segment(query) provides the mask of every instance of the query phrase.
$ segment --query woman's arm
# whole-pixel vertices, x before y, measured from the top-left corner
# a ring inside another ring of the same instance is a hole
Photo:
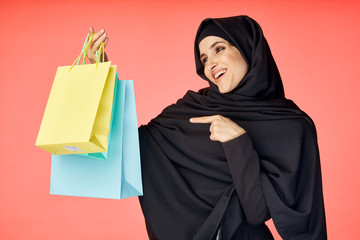
[[[253,146],[251,139],[244,129],[230,119],[219,115],[214,115],[212,116],[207,116],[192,118],[191,117],[190,122],[195,123],[210,123],[210,139],[214,141],[218,141],[222,143],[228,163],[237,194],[248,222],[254,225],[261,224],[270,218],[269,210],[268,209],[262,187],[260,172],[260,165],[259,158]]]
[[[254,148],[249,135],[246,133],[228,142],[222,143],[228,164],[230,172],[231,173],[237,194],[244,211],[247,221],[251,224],[255,225],[263,223],[270,218],[270,215],[263,190],[261,179],[260,161],[257,153]]]

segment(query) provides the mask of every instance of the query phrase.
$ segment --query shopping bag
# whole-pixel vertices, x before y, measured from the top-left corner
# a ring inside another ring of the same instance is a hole
[[[108,151],[104,152],[90,153],[82,153],[84,154],[79,153],[78,155],[86,156],[89,157],[99,159],[107,159],[108,153]],[[113,98],[111,114],[112,112],[113,114],[114,110],[116,95],[116,87],[114,87],[114,91]],[[108,135],[108,144],[110,143],[109,138],[111,137],[111,133],[112,127],[111,129],[113,119],[113,115],[112,115],[110,123],[110,127]],[[115,82],[116,83],[118,79],[118,73],[116,73]]]
[[[41,124],[37,140],[35,145],[48,151],[53,154],[64,154],[91,153],[106,152],[108,147],[108,137],[110,125],[116,70],[116,66],[112,66],[110,62],[99,63],[94,64],[77,65],[58,67]],[[87,51],[88,43],[78,58]],[[85,64],[85,55],[83,62]]]
[[[116,80],[115,89],[115,98],[112,119],[111,131],[107,160],[101,160],[84,156],[78,154],[68,155],[52,155],[51,168],[50,194],[87,197],[119,199],[135,196],[139,196],[143,194],[142,184],[139,145],[134,90],[132,80]]]

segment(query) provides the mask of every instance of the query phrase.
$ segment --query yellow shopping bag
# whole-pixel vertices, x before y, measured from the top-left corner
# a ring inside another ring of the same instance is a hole
[[[96,64],[84,64],[86,53],[93,36],[93,34],[90,39],[72,66],[66,66],[58,67],[40,128],[37,140],[35,145],[55,155],[67,154],[84,153],[106,152],[108,147],[108,138],[113,100],[114,88],[116,73],[116,66],[112,66],[110,62],[98,63],[99,59]],[[80,58],[83,53],[83,65],[74,65],[76,61]],[[104,56],[104,45],[102,45],[103,54]]]

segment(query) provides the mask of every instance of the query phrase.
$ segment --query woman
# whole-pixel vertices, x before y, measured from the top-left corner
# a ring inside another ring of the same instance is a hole
[[[291,101],[285,98],[281,79],[278,70],[260,26],[247,15],[227,18],[215,19],[205,19],[200,25],[195,40],[195,59],[197,72],[201,77],[209,82],[210,86],[197,92],[189,91],[176,103],[164,109],[162,113],[145,126],[139,127],[144,190],[144,195],[140,200],[150,239],[194,239],[201,240],[220,239],[224,240],[237,239],[274,239],[264,223],[271,217],[282,239],[326,239],[326,230],[319,157],[315,127],[311,119]],[[107,43],[106,32],[97,32],[88,55],[92,62],[96,59],[93,53],[103,41]]]

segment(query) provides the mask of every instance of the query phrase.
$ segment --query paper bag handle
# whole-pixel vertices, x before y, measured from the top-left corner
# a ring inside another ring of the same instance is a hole
[[[83,55],[83,59],[82,64],[86,64],[85,63],[87,52],[94,35],[94,34],[95,33],[91,34],[90,38],[88,41],[89,35],[89,33],[87,36],[81,52],[80,55],[79,55],[71,66],[69,70],[70,73],[71,69],[75,66],[75,62],[77,66],[78,65],[82,55]],[[99,51],[101,52],[102,49],[102,63],[103,61],[104,63],[104,58],[105,52],[104,47],[105,49],[104,43],[103,41],[100,45]],[[98,67],[98,62],[100,62],[100,56],[101,54],[98,54],[98,51],[96,51],[97,58],[96,65],[96,70]]]

